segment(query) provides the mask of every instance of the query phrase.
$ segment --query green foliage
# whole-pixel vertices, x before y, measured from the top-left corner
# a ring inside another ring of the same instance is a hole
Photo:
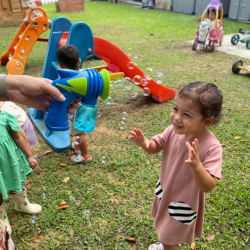
[[[12,236],[19,249],[109,249],[146,249],[152,243],[158,241],[153,225],[154,221],[150,214],[155,185],[157,181],[161,162],[161,154],[151,155],[145,153],[127,139],[129,130],[135,127],[141,128],[148,138],[163,131],[170,123],[169,114],[172,108],[173,101],[160,104],[149,98],[141,95],[141,89],[134,87],[130,90],[124,89],[132,84],[127,83],[119,87],[113,81],[110,98],[106,101],[98,100],[99,109],[96,130],[86,136],[93,159],[92,163],[75,165],[70,162],[71,151],[56,154],[56,152],[43,156],[43,152],[50,149],[39,136],[40,147],[33,150],[40,164],[39,169],[29,177],[32,181],[27,188],[30,201],[42,204],[43,210],[36,223],[32,224],[30,215],[15,212],[11,202],[7,208],[13,231]],[[198,54],[191,50],[191,44],[186,40],[193,40],[197,27],[197,21],[199,17],[158,10],[143,10],[127,5],[116,5],[109,2],[85,2],[85,13],[56,14],[55,5],[43,5],[51,21],[61,15],[70,19],[72,23],[79,21],[88,23],[94,35],[109,40],[124,51],[144,71],[150,67],[156,72],[163,72],[163,85],[176,89],[187,82],[196,81],[206,81],[213,82],[222,90],[224,97],[223,117],[221,123],[210,128],[221,143],[225,144],[223,155],[224,159],[222,172],[223,176],[216,187],[207,197],[203,239],[194,239],[198,249],[249,249],[250,226],[249,222],[250,202],[250,193],[249,182],[250,178],[249,157],[250,125],[249,100],[249,76],[245,74],[233,75],[230,68],[237,57],[219,52]],[[47,43],[36,43],[27,62],[25,74],[41,76]],[[1,42],[0,53],[3,53],[11,42],[18,28],[5,28],[0,30]],[[237,33],[240,27],[249,30],[248,25],[223,21],[225,34]],[[90,60],[84,62],[83,68],[103,65],[102,61]],[[70,207],[66,210],[56,210],[63,199]],[[32,243],[31,235],[40,235],[42,243]],[[208,242],[206,236],[215,233],[215,239]],[[127,237],[136,238],[136,244],[126,241]],[[232,139],[236,136],[240,136],[248,142]],[[69,165],[64,168],[58,165],[63,161]],[[66,184],[61,181],[67,177],[71,178]],[[46,32],[41,37],[48,38],[50,32]],[[1,65],[0,72],[6,72],[5,67]],[[181,249],[190,249],[189,245],[183,245]],[[249,64],[250,60],[244,60],[244,64]]]

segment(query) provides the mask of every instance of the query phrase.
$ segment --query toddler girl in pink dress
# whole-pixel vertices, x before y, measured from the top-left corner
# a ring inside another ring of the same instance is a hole
[[[202,238],[205,202],[205,194],[210,191],[216,186],[217,180],[221,178],[222,158],[222,148],[220,143],[211,131],[207,130],[207,127],[215,123],[219,122],[221,114],[223,97],[221,91],[213,83],[195,82],[189,84],[182,88],[178,94],[170,116],[172,124],[161,134],[156,135],[150,140],[146,138],[140,129],[134,129],[129,138],[142,148],[145,151],[152,154],[156,154],[163,150],[162,162],[158,181],[156,187],[152,211],[155,221],[154,227],[158,235],[159,243],[152,244],[148,249],[151,250],[180,250],[179,244],[184,243],[191,244],[194,240],[194,233],[197,237]]]

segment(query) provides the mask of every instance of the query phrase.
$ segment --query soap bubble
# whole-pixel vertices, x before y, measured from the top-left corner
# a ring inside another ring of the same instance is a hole
[[[150,94],[150,89],[146,87],[144,88],[143,89],[143,95],[145,96],[149,96]]]
[[[136,85],[140,85],[142,81],[142,80],[141,76],[137,75],[134,77],[134,84]]]
[[[146,74],[149,75],[153,75],[154,73],[153,69],[151,68],[146,68]]]
[[[78,145],[82,142],[82,141],[81,137],[77,136],[76,135],[76,140],[75,144]]]
[[[128,77],[123,78],[121,80],[122,84],[126,83],[127,82],[131,82],[131,79]]]
[[[159,72],[156,76],[156,80],[155,78],[157,84],[161,84],[162,82],[162,78],[163,74],[159,74]]]
[[[163,73],[162,72],[158,72],[157,75],[159,75],[163,76]]]
[[[91,215],[89,210],[85,209],[83,212],[83,218],[89,218],[90,216]]]
[[[115,87],[119,87],[123,85],[124,81],[122,80],[116,80],[115,82],[114,80]]]
[[[71,194],[69,196],[70,201],[74,201],[75,200],[75,196]]]
[[[37,222],[38,218],[36,215],[32,215],[31,218],[31,223],[35,224]]]
[[[142,85],[145,86],[149,83],[151,79],[149,75],[144,75],[142,81]]]
[[[135,63],[131,61],[127,64],[127,67],[130,69],[134,69],[135,67]]]
[[[126,120],[128,118],[122,117],[123,120]]]
[[[119,123],[124,124],[124,122],[122,121]]]
[[[131,90],[132,86],[129,86],[125,87],[125,89],[130,90]]]

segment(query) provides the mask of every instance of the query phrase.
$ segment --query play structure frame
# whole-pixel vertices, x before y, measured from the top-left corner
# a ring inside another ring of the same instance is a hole
[[[87,56],[93,56],[101,58],[107,65],[93,68],[100,72],[104,68],[110,72],[110,79],[125,77],[130,80],[131,84],[135,83],[134,78],[136,77],[142,80],[147,75],[134,64],[132,68],[127,66],[133,62],[126,54],[112,43],[104,39],[98,37],[94,37],[90,28],[86,23],[80,22],[72,24],[66,17],[57,17],[50,24],[46,12],[40,8],[34,8],[42,11],[44,15],[31,19],[31,15],[32,11],[29,12],[29,19],[30,23],[26,29],[23,24],[21,26],[9,48],[1,57],[1,64],[7,64],[7,70],[9,74],[23,74],[25,69],[25,65],[32,48],[36,41],[38,41],[41,34],[51,28],[49,39],[47,40],[48,44],[42,72],[42,77],[54,80],[58,79],[58,74],[57,70],[59,65],[55,53],[58,47],[67,44],[73,44],[79,51],[79,55],[81,59],[81,64],[79,68],[82,68],[82,63]],[[44,119],[45,112],[43,111],[30,108],[29,113],[32,121],[47,143],[57,151],[63,151],[70,148],[70,140],[69,131],[51,131],[45,126]],[[155,80],[150,78],[146,86],[142,81],[135,84],[142,89],[147,88],[150,92],[149,96],[157,101],[161,103],[175,98],[175,91],[172,89],[160,84],[157,84]],[[12,58],[9,56],[12,52]],[[15,50],[13,46],[17,46]],[[29,37],[28,42],[26,37]]]

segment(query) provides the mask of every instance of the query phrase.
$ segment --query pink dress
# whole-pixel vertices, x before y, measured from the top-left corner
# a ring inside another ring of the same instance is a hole
[[[166,245],[177,245],[183,243],[191,244],[194,240],[194,232],[198,238],[202,238],[204,217],[205,199],[205,193],[200,191],[193,178],[190,167],[184,161],[189,158],[189,153],[185,144],[186,140],[182,136],[175,133],[171,124],[162,134],[157,135],[152,138],[156,143],[159,148],[163,150],[163,157],[161,166],[159,179],[157,183],[153,205],[152,214],[155,219],[155,228],[160,242]],[[208,131],[207,135],[199,139],[199,154],[201,162],[208,173],[219,179],[221,178],[222,156],[222,148],[220,143],[215,137],[211,131]]]

